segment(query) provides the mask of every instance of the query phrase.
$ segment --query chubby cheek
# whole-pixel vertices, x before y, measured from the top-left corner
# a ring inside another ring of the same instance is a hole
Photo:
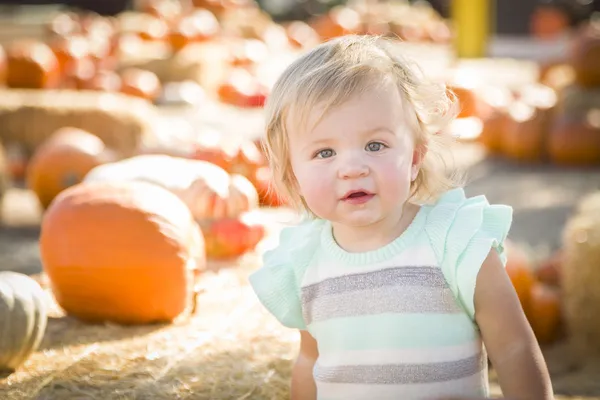
[[[393,160],[382,160],[377,169],[377,188],[382,199],[387,202],[396,203],[399,201],[404,202],[407,198],[410,192],[412,160],[406,157]]]
[[[294,168],[294,172],[299,186],[300,193],[304,198],[309,207],[316,215],[320,216],[327,213],[335,199],[335,178],[325,166],[315,166],[299,165]]]

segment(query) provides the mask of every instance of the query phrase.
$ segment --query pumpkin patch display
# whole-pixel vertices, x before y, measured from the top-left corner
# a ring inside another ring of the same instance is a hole
[[[193,296],[193,282],[204,245],[201,233],[188,208],[176,195],[161,187],[145,182],[84,182],[62,192],[45,214],[41,226],[40,251],[43,268],[49,279],[57,302],[67,313],[85,321],[96,322],[108,321],[124,324],[139,324],[171,321],[187,309]]]
[[[17,272],[6,271],[0,273],[0,327],[0,371],[13,371],[20,367],[39,346],[44,335],[47,323],[46,295],[38,283],[28,276]]]
[[[36,195],[42,207],[46,209],[52,201],[61,191],[82,181],[84,177],[90,170],[99,165],[112,160],[114,156],[97,136],[85,131],[74,128],[64,128],[59,130],[37,149],[28,164],[26,176],[27,185]]]

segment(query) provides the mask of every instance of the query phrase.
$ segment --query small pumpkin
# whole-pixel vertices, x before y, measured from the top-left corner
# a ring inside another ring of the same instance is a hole
[[[491,154],[501,153],[503,146],[503,140],[506,129],[506,125],[508,120],[508,109],[514,100],[514,96],[508,88],[495,87],[491,87],[481,91],[481,98],[489,107],[489,112],[482,116],[482,129],[478,139]]]
[[[547,344],[553,342],[557,337],[561,320],[561,300],[559,290],[540,282],[537,282],[532,285],[528,314],[528,319],[536,337],[541,344]]]
[[[60,83],[60,65],[52,49],[45,43],[27,39],[24,39],[13,42],[7,49],[7,64],[8,68],[6,80],[7,86],[13,88],[30,88],[34,89],[47,88],[56,88]]]
[[[193,286],[204,245],[201,233],[188,208],[177,196],[165,189],[147,182],[85,182],[69,188],[60,194],[45,213],[41,226],[40,251],[44,271],[50,280],[57,303],[69,314],[85,321],[96,322],[108,321],[124,324],[139,324],[172,321],[187,309],[193,296]]]
[[[69,127],[65,127],[57,131],[45,142],[37,148],[27,166],[26,179],[28,187],[35,193],[42,207],[46,209],[52,201],[61,191],[82,181],[84,176],[93,168],[106,162],[113,160],[115,156],[104,144],[100,138],[86,131]]]
[[[157,99],[161,92],[161,83],[157,75],[153,72],[146,70],[135,68],[127,68],[121,72],[120,76],[122,81],[121,92],[132,96],[136,96],[153,102]]]
[[[202,231],[206,240],[206,250],[208,257],[214,260],[235,258],[255,249],[256,247],[265,236],[265,228],[261,220],[262,216],[256,211],[247,212],[242,214],[236,218],[229,218],[206,220],[201,224]]]
[[[73,64],[89,57],[90,53],[90,48],[89,41],[84,35],[71,35],[69,36],[59,36],[53,39],[50,43],[51,48],[56,56],[63,79],[69,70],[73,68]]]
[[[39,346],[44,335],[47,323],[47,310],[45,293],[37,282],[28,276],[17,272],[6,271],[0,273],[0,327],[0,371],[14,371],[22,365]]]

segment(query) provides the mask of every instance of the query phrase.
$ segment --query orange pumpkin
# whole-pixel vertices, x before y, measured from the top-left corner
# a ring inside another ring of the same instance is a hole
[[[551,5],[538,5],[535,9],[530,18],[530,30],[533,36],[540,39],[547,40],[555,39],[566,31],[569,27],[570,22],[568,14],[564,10],[559,7]]]
[[[508,119],[508,115],[507,111],[514,98],[510,90],[498,87],[487,88],[481,92],[481,100],[488,105],[490,111],[481,117],[483,126],[478,141],[483,144],[490,153],[498,153],[502,152],[504,134],[506,129],[506,124]]]
[[[509,240],[505,240],[505,247],[507,256],[506,271],[514,287],[521,304],[526,313],[528,312],[532,287],[535,282],[535,278],[531,261],[523,249],[513,242]]]
[[[156,17],[166,21],[171,22],[175,20],[180,17],[184,9],[184,8],[180,1],[162,0],[145,0],[142,5],[142,11]]]
[[[150,71],[134,68],[128,68],[121,72],[121,79],[122,81],[121,92],[129,95],[143,98],[149,101],[153,101],[160,95],[161,89],[161,83],[156,74]]]
[[[209,258],[214,260],[235,258],[255,249],[265,235],[265,227],[260,222],[260,216],[256,217],[256,213],[246,213],[234,218],[230,218],[207,220],[202,223],[201,226],[206,242],[206,251]]]
[[[73,128],[65,128],[57,131],[44,143],[37,148],[28,164],[26,178],[28,187],[36,194],[42,207],[46,209],[57,195],[63,190],[80,182],[91,169],[103,163],[110,161],[114,156],[105,146],[101,139],[88,132]]]
[[[326,14],[316,17],[310,24],[322,40],[326,41],[336,37],[359,32],[361,30],[362,24],[361,15],[355,10],[349,7],[343,6],[335,6]]]
[[[553,342],[557,337],[561,320],[561,302],[559,290],[540,282],[536,282],[532,287],[528,312],[528,318],[531,326],[538,340],[541,344],[547,344]]]
[[[282,195],[278,193],[277,189],[273,181],[273,174],[271,170],[267,165],[254,170],[255,177],[251,180],[257,190],[259,198],[259,203],[261,206],[276,207],[287,205],[287,203]]]
[[[288,40],[291,46],[296,49],[300,49],[314,47],[320,43],[320,38],[317,32],[309,25],[303,21],[294,21],[286,25],[285,29]]]
[[[50,20],[47,26],[47,30],[50,36],[67,36],[72,34],[79,33],[81,29],[79,18],[76,13],[66,12],[61,12],[54,17]]]
[[[480,117],[484,115],[486,111],[486,107],[485,106],[479,97],[477,91],[473,88],[466,86],[457,84],[453,84],[448,87],[454,94],[458,100],[460,109],[458,116],[458,118],[475,117]]]
[[[83,89],[100,91],[113,92],[117,92],[121,91],[122,85],[122,81],[120,76],[116,72],[108,70],[100,70],[95,72],[91,79],[81,81],[81,85]]]
[[[548,144],[548,151],[551,160],[557,164],[570,165],[596,165],[600,164],[600,110],[589,110],[584,118],[568,117],[564,115],[556,119],[549,133]]]
[[[95,322],[109,321],[124,324],[136,324],[171,321],[183,312],[190,303],[198,256],[203,252],[203,238],[186,205],[173,194],[159,186],[143,182],[96,182],[79,184],[61,193],[45,214],[41,227],[40,252],[44,271],[50,280],[57,303],[69,314],[86,321]]]
[[[12,43],[7,50],[7,68],[8,66],[6,81],[7,86],[13,88],[56,88],[60,82],[60,65],[54,53],[50,47],[44,43],[31,40],[23,39]]]
[[[551,118],[550,110],[540,109],[519,99],[508,108],[508,118],[504,125],[505,129],[502,147],[503,154],[515,160],[529,162],[536,162],[544,160],[547,152],[546,145],[546,139]]]
[[[561,283],[561,279],[560,275],[562,259],[562,251],[557,251],[548,258],[542,261],[536,270],[536,276],[537,280],[547,285],[556,287],[560,287]]]
[[[206,9],[198,8],[192,13],[184,17],[173,26],[168,36],[170,44],[174,51],[181,50],[189,44],[202,42],[216,37],[221,28],[219,22],[213,13]]]
[[[600,23],[595,21],[584,25],[577,34],[571,47],[569,61],[574,70],[576,82],[583,87],[587,87],[592,88],[600,86]]]
[[[82,35],[71,35],[73,36],[62,37],[58,37],[51,41],[50,45],[57,59],[61,73],[64,77],[69,69],[72,69],[74,64],[90,56],[90,48],[89,41]]]
[[[254,76],[249,72],[244,69],[238,67],[232,69],[227,77],[217,88],[217,94],[220,101],[226,104],[244,108],[263,107],[268,93],[268,88],[264,85]]]

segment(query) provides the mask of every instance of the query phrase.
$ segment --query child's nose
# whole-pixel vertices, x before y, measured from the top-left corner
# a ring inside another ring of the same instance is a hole
[[[348,157],[343,160],[340,166],[338,171],[338,175],[340,179],[353,179],[363,177],[369,174],[369,168],[367,164],[359,157]]]

